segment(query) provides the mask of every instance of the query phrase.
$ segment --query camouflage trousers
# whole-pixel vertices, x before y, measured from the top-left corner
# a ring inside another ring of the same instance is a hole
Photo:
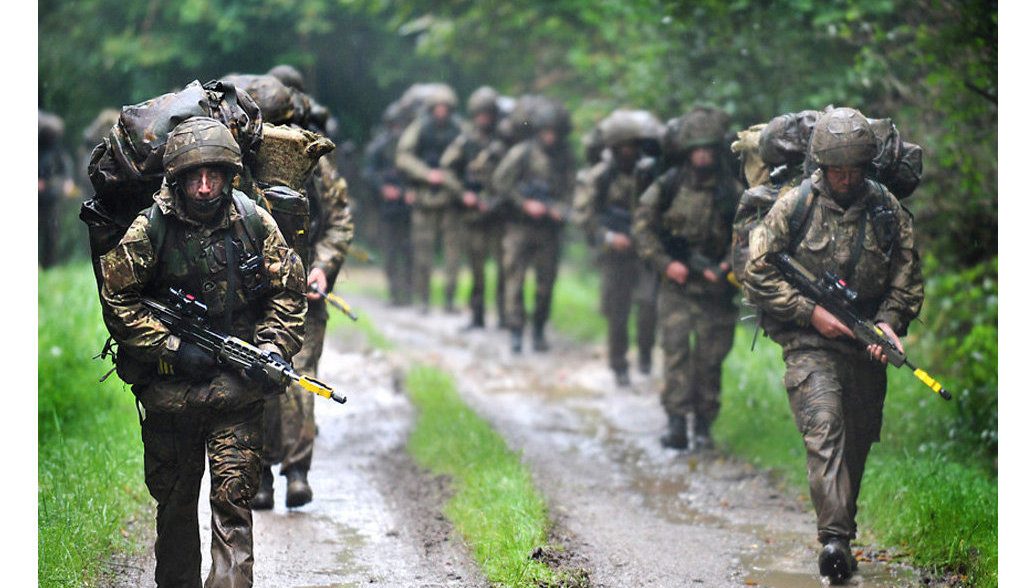
[[[655,338],[659,276],[632,252],[605,251],[600,257],[599,264],[601,275],[601,311],[608,323],[608,364],[615,372],[627,372],[629,365],[626,355],[629,347],[629,318],[635,303],[637,307],[636,322],[637,345],[640,357],[650,364],[650,357]]]
[[[664,382],[661,401],[667,415],[686,415],[690,413],[711,423],[719,413],[722,369],[722,362],[731,349],[738,312],[730,298],[704,295],[688,295],[681,292],[676,284],[668,280],[663,280],[660,287],[658,312],[661,334],[661,345],[664,355]]]
[[[558,273],[561,250],[561,230],[559,226],[549,223],[512,222],[506,225],[503,246],[504,250],[505,298],[508,328],[521,331],[524,327],[527,319],[524,295],[525,274],[531,266],[535,276],[535,292],[532,319],[534,326],[541,329],[549,318],[554,284]]]
[[[287,388],[285,393],[267,399],[264,411],[264,420],[263,468],[280,463],[280,474],[285,476],[292,471],[308,472],[311,464],[316,430],[314,411],[314,393],[293,382]],[[305,320],[305,332],[302,349],[293,357],[292,362],[297,372],[305,376],[317,377],[317,368],[323,350],[328,314],[326,302],[322,300],[308,300],[308,308]]]
[[[409,214],[403,215],[382,216],[380,235],[382,239],[381,245],[384,258],[384,266],[391,302],[396,305],[410,304],[412,294],[411,282],[413,273],[412,264],[411,225]]]
[[[430,285],[432,269],[435,263],[435,254],[437,250],[437,241],[441,242],[444,260],[445,282],[444,292],[445,306],[452,309],[462,262],[464,243],[460,209],[455,207],[441,207],[439,208],[414,208],[412,212],[411,239],[413,255],[413,273],[412,284],[419,303],[428,306],[430,299]]]
[[[469,301],[475,323],[484,324],[486,289],[486,266],[491,257],[497,261],[498,269],[495,298],[499,322],[503,323],[505,319],[505,279],[503,269],[503,245],[504,225],[500,223],[465,223],[464,228],[467,238],[467,251],[472,273],[472,288]]]
[[[151,495],[157,502],[157,537],[154,548],[156,560],[155,579],[158,587],[201,587],[201,550],[198,511],[199,494],[207,456],[211,483],[209,493],[211,509],[211,565],[205,588],[252,587],[253,550],[251,501],[259,486],[262,437],[262,403],[257,403],[247,408],[232,412],[217,412],[204,416],[147,412],[142,422],[142,438],[144,449],[145,482]]]
[[[866,460],[872,444],[879,440],[886,387],[886,368],[860,350],[814,349],[797,349],[785,353],[786,370],[784,381],[796,425],[802,436],[807,453],[806,462],[811,499],[817,514],[818,538],[822,543],[833,536],[855,538],[857,502]]]

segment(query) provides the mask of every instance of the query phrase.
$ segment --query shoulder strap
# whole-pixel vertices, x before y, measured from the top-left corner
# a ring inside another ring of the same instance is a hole
[[[659,206],[660,210],[668,210],[676,196],[677,189],[677,185],[679,178],[679,171],[677,167],[671,167],[659,178],[660,194]]]
[[[256,203],[238,190],[232,191],[233,201],[238,211],[242,216],[242,223],[247,237],[256,251],[261,251],[261,241],[258,240],[258,236],[262,234],[262,221],[256,209]]]
[[[806,177],[801,184],[797,193],[795,206],[789,221],[790,234],[794,236],[787,249],[790,253],[794,254],[804,237],[816,203],[816,196],[813,191],[811,182],[809,177]]]
[[[164,244],[167,231],[167,222],[157,202],[144,212],[149,222],[146,231],[146,233],[152,245],[153,252],[158,259]]]
[[[595,207],[599,210],[606,204],[607,196],[607,191],[615,178],[618,171],[616,166],[612,163],[607,163],[605,168],[595,181]]]

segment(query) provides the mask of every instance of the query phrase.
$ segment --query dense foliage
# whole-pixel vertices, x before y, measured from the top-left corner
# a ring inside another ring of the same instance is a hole
[[[83,0],[74,3],[45,0],[39,4],[39,107],[62,114],[73,134],[84,128],[101,108],[133,103],[234,71],[256,73],[286,61],[305,71],[309,90],[339,118],[342,139],[365,143],[385,106],[414,81],[451,82],[462,96],[484,83],[510,93],[543,92],[565,101],[572,108],[578,135],[616,106],[650,108],[664,118],[679,115],[695,102],[710,102],[728,108],[740,126],[763,122],[779,113],[834,104],[855,106],[871,117],[892,117],[906,138],[925,147],[926,179],[909,204],[917,215],[923,248],[953,266],[967,266],[997,255],[997,4],[978,0],[719,1],[679,2],[671,0],[518,0],[503,3],[462,0],[186,0],[182,2]]]

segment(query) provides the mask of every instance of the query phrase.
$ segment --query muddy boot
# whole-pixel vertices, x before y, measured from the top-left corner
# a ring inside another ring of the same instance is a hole
[[[829,578],[831,584],[842,584],[851,577],[854,566],[855,560],[850,551],[848,538],[840,537],[832,537],[825,542],[818,559],[819,570],[821,575]]]
[[[545,340],[544,331],[544,325],[534,326],[533,333],[533,350],[539,352],[544,352],[549,350],[549,346]]]
[[[303,470],[292,470],[287,473],[287,485],[286,506],[292,508],[302,506],[312,501],[312,490],[307,480],[307,472]]]
[[[694,419],[694,437],[695,449],[707,451],[714,449],[715,445],[711,435],[711,421],[705,418],[696,415]]]
[[[466,332],[474,330],[480,330],[485,328],[484,316],[480,313],[475,313],[471,323],[462,328],[462,332]]]
[[[270,467],[264,467],[261,476],[260,485],[256,494],[253,498],[250,504],[252,510],[269,510],[273,508],[274,504],[273,488],[274,476]]]
[[[652,363],[652,359],[650,353],[639,355],[638,362],[638,368],[641,374],[645,375],[649,375],[651,371]]]
[[[670,415],[666,434],[661,437],[661,443],[663,447],[678,449],[687,449],[688,445],[687,426],[686,416],[682,415]]]
[[[522,330],[518,329],[511,329],[511,348],[512,352],[516,354],[520,354],[522,350],[522,339],[523,337]]]
[[[622,369],[624,370],[615,370],[615,377],[617,386],[625,388],[630,386],[631,382],[628,370]]]

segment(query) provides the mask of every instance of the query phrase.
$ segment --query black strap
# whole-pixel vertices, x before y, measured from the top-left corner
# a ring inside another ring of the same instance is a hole
[[[793,236],[792,240],[787,249],[788,252],[794,255],[805,236],[807,227],[812,218],[812,214],[815,207],[817,198],[812,189],[812,185],[808,176],[800,185],[798,192],[798,197],[789,222],[790,231]]]

